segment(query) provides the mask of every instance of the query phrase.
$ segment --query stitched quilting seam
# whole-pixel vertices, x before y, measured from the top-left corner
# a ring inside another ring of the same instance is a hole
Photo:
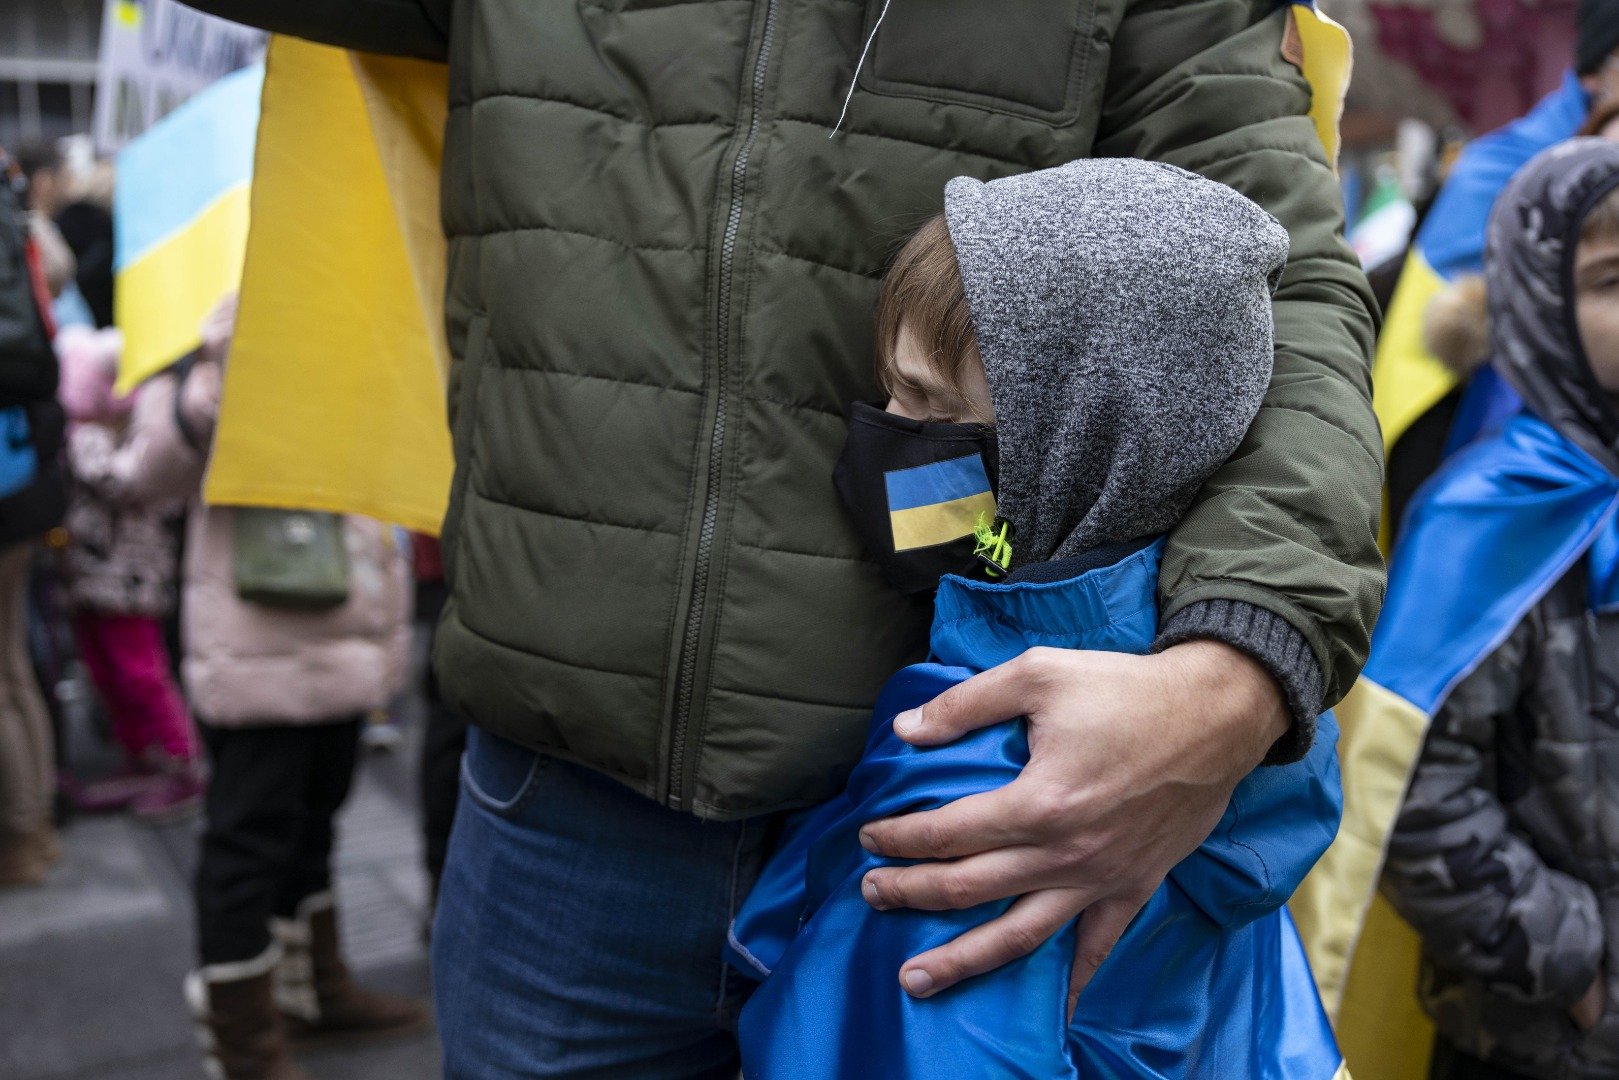
[[[672,530],[642,525],[626,524],[598,519],[575,513],[560,513],[506,501],[489,495],[478,489],[475,484],[469,483],[468,493],[479,500],[497,507],[578,524],[593,525],[615,529],[673,537],[680,535]]]
[[[1026,169],[1037,167],[1029,162],[962,147],[950,147],[902,136],[862,129],[845,124],[839,133],[840,137],[853,135],[916,146],[945,153],[983,159]],[[791,123],[815,127],[825,131],[831,131],[831,124],[816,118],[777,114],[775,120],[780,123]]]
[[[560,658],[541,651],[530,645],[513,645],[483,631],[469,623],[464,608],[458,614],[458,622],[465,631],[480,640],[501,649],[554,664],[607,675],[643,681],[659,681],[660,675],[644,673],[633,673],[581,662],[576,660]]]
[[[701,390],[664,384],[648,380],[595,374],[564,369],[499,362],[493,366],[503,372],[551,376],[617,385],[638,387],[658,391],[690,395],[701,395]]]
[[[757,255],[770,255],[812,265],[824,269],[868,280],[873,280],[882,274],[881,266],[870,271],[849,268],[825,260],[798,254],[776,247],[761,243],[756,250]]]
[[[541,104],[553,104],[586,112],[632,125],[650,129],[692,127],[711,127],[722,128],[728,125],[721,118],[661,121],[624,115],[601,105],[595,105],[549,93],[528,92],[517,90],[498,90],[478,94],[470,100],[456,102],[450,106],[450,111],[469,111],[484,101],[514,100],[529,101]]]
[[[702,245],[664,245],[633,242],[568,228],[540,223],[514,226],[502,226],[481,232],[460,234],[464,237],[482,239],[532,232],[545,232],[601,242],[629,251],[655,253],[685,253],[690,254],[707,253]]]
[[[830,702],[801,697],[797,697],[777,692],[766,692],[752,691],[733,686],[728,686],[715,681],[711,686],[711,694],[723,694],[769,702],[783,702],[796,705],[848,713],[869,713],[872,707],[872,702],[866,701],[856,703]]]
[[[861,557],[808,552],[751,543],[745,541],[737,540],[734,545],[742,548],[767,554],[779,554],[797,557],[857,563],[866,561]]]

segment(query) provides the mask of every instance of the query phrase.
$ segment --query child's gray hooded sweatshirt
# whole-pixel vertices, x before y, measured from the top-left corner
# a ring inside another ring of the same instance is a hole
[[[1067,558],[1171,531],[1209,477],[1237,448],[1261,405],[1274,365],[1271,298],[1288,256],[1289,234],[1271,215],[1230,187],[1170,165],[1131,159],[1098,159],[992,181],[958,177],[946,187],[945,216],[961,270],[996,415],[999,513],[1013,524],[1014,566]],[[1191,606],[1165,626],[1158,648],[1201,636],[1227,641],[1255,655],[1282,683],[1298,723],[1272,758],[1292,759],[1307,745],[1322,693],[1319,668],[1297,631],[1262,609],[1224,601]]]

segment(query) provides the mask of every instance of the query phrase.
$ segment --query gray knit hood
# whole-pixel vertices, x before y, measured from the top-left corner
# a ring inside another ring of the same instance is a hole
[[[1488,222],[1485,259],[1492,364],[1520,394],[1531,411],[1615,474],[1619,474],[1619,414],[1591,371],[1576,329],[1572,281],[1575,250],[1584,218],[1600,199],[1619,184],[1619,144],[1598,137],[1569,140],[1540,153],[1519,171],[1497,199]]]
[[[999,513],[1013,524],[1015,564],[1040,562],[1165,532],[1181,517],[1206,479],[1234,452],[1256,414],[1270,379],[1274,355],[1271,297],[1286,261],[1290,237],[1275,219],[1232,188],[1173,166],[1131,159],[1087,160],[985,183],[965,176],[951,180],[945,190],[945,218],[962,274],[996,417]]]

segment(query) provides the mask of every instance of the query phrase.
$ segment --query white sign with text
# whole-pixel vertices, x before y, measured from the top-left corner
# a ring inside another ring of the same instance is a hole
[[[219,78],[261,59],[267,42],[265,33],[193,10],[174,0],[106,0],[98,72],[94,136],[97,152],[110,155],[198,91]]]

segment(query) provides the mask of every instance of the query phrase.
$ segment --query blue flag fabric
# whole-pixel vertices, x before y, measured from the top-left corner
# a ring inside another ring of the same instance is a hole
[[[998,585],[946,576],[938,593],[930,662],[902,669],[881,692],[866,751],[842,796],[794,818],[733,926],[734,963],[764,981],[743,1012],[739,1030],[748,1080],[829,1080],[850,1076],[986,1078],[1329,1078],[1342,1064],[1285,902],[1335,834],[1341,806],[1333,717],[1323,716],[1314,749],[1301,763],[1258,769],[1238,787],[1227,812],[1205,845],[1174,869],[1092,980],[1070,1025],[1063,1016],[1075,942],[1072,925],[1028,957],[924,1000],[911,999],[897,983],[901,963],[1005,912],[1010,900],[954,912],[874,911],[861,896],[861,877],[882,861],[858,845],[859,826],[876,818],[928,809],[1011,782],[1028,760],[1026,723],[1018,719],[975,732],[945,747],[915,749],[893,735],[892,717],[1035,645],[1145,653],[1154,638],[1160,542],[1117,563],[1062,582]]]
[[[127,390],[176,361],[200,343],[200,324],[223,296],[239,288],[250,220],[249,206],[264,65],[256,64],[226,76],[195,95],[127,145],[118,155],[114,201],[116,294],[114,316],[125,341],[120,361],[120,386]]]
[[[1522,117],[1470,143],[1462,153],[1414,239],[1429,266],[1448,282],[1460,275],[1482,272],[1486,223],[1497,196],[1519,169],[1543,149],[1574,136],[1589,114],[1589,98],[1572,69],[1566,73],[1559,86]]]
[[[1492,652],[1556,582],[1582,557],[1590,557],[1590,609],[1603,612],[1619,604],[1619,480],[1542,420],[1521,412],[1496,433],[1462,450],[1419,492],[1410,508],[1390,570],[1390,584],[1364,676],[1432,715],[1452,690]]]

